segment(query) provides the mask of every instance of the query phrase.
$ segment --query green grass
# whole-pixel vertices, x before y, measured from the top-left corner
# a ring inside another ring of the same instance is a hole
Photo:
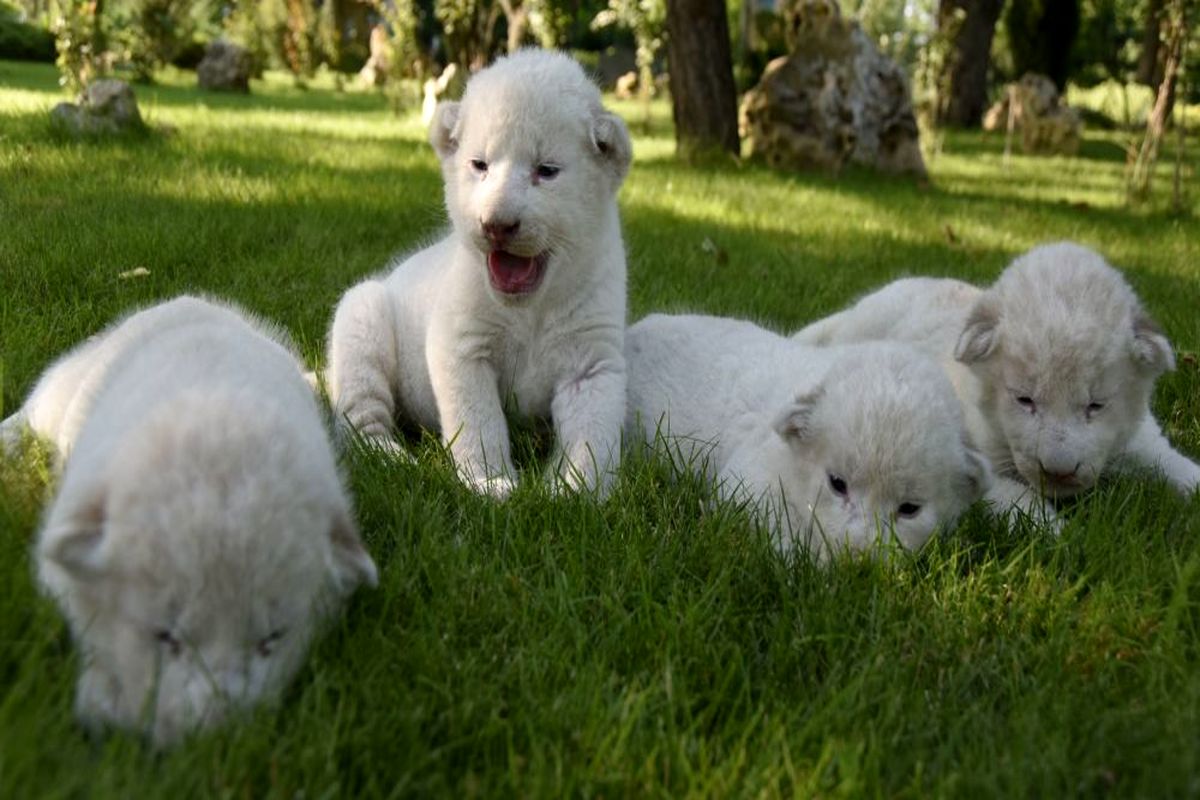
[[[551,497],[531,480],[503,505],[465,491],[433,445],[412,466],[357,452],[348,464],[365,538],[381,569],[381,587],[357,594],[344,619],[320,643],[281,706],[159,756],[124,735],[92,741],[75,727],[70,711],[77,661],[56,608],[34,591],[28,558],[48,475],[38,458],[0,463],[0,797],[449,795],[1152,796],[1200,796],[1200,500],[1183,501],[1158,482],[1116,479],[1065,511],[1070,521],[1059,541],[1008,531],[976,512],[921,554],[881,564],[849,559],[824,570],[783,562],[737,508],[706,509],[704,488],[654,462],[628,462],[610,502]],[[11,413],[50,359],[127,308],[191,290],[226,296],[287,325],[316,367],[332,309],[342,291],[395,253],[429,241],[443,223],[439,174],[416,117],[393,118],[376,95],[258,83],[251,98],[199,94],[179,75],[137,92],[150,123],[173,132],[146,140],[83,145],[50,139],[44,110],[59,99],[49,68],[0,62],[0,405]],[[1070,237],[1099,248],[1125,270],[1182,354],[1200,348],[1200,224],[1164,211],[1167,179],[1148,208],[1122,207],[1120,140],[1090,133],[1079,159],[1015,158],[1005,171],[1000,137],[951,134],[926,186],[853,172],[839,178],[774,173],[755,165],[681,166],[673,162],[668,108],[660,103],[636,141],[636,162],[621,197],[630,263],[631,315],[684,308],[747,316],[790,330],[901,274],[954,275],[986,283],[1018,252],[1040,241]],[[1160,382],[1154,405],[1174,442],[1200,455],[1200,371],[1193,356]],[[136,266],[151,271],[143,279],[118,277]],[[638,108],[617,104],[635,122]]]

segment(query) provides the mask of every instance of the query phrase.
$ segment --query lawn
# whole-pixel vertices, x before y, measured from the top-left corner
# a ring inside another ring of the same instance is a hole
[[[475,497],[460,485],[436,446],[425,442],[414,465],[354,451],[346,459],[365,539],[381,570],[380,588],[358,593],[343,620],[322,639],[281,706],[157,756],[128,736],[88,739],[70,717],[77,661],[60,617],[32,583],[28,554],[49,475],[35,457],[0,464],[0,797],[372,796],[744,796],[1200,796],[1200,500],[1184,501],[1152,479],[1113,479],[1063,512],[1069,521],[1060,540],[1006,529],[977,512],[919,554],[882,563],[847,558],[826,569],[784,561],[738,508],[707,508],[705,488],[651,461],[629,461],[609,502],[553,497],[530,479],[503,505]],[[378,95],[264,83],[248,98],[198,93],[180,73],[138,90],[143,112],[160,133],[144,140],[85,145],[51,139],[44,110],[61,98],[51,68],[0,61],[0,413],[12,412],[50,359],[128,308],[189,291],[225,296],[288,326],[315,368],[338,295],[393,255],[432,239],[443,224],[439,173],[416,112],[395,118]],[[1015,254],[1039,242],[1070,237],[1095,247],[1124,269],[1180,352],[1180,368],[1160,381],[1154,407],[1173,442],[1196,458],[1200,447],[1200,222],[1165,211],[1166,173],[1157,199],[1138,211],[1122,206],[1123,151],[1117,134],[1089,134],[1079,158],[1003,158],[1000,138],[950,134],[925,186],[853,172],[840,177],[781,174],[731,162],[691,168],[673,162],[668,105],[658,102],[646,128],[636,106],[615,104],[635,125],[635,163],[621,197],[630,267],[630,314],[682,309],[745,316],[788,331],[899,275],[932,274],[989,282]],[[525,453],[536,450],[536,430],[520,435]]]

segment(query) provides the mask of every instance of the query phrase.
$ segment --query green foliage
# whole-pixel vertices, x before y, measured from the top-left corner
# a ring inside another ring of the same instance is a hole
[[[0,59],[40,61],[54,63],[56,56],[55,37],[50,31],[33,23],[27,18],[24,9],[7,2],[0,2]]]
[[[1200,760],[1196,723],[1200,700],[1200,497],[1185,501],[1147,476],[1116,477],[1064,509],[1069,524],[1057,540],[1005,528],[977,511],[915,558],[898,553],[887,564],[845,559],[827,568],[780,559],[746,515],[657,460],[629,459],[609,503],[549,495],[529,457],[533,434],[521,434],[525,480],[508,503],[487,502],[464,489],[434,442],[414,442],[415,463],[354,450],[345,463],[365,540],[380,568],[380,587],[360,593],[317,647],[281,704],[159,755],[126,736],[90,737],[72,721],[72,695],[79,659],[56,607],[34,587],[29,553],[51,475],[42,457],[0,459],[0,797],[177,798],[206,797],[1184,797],[1195,793]],[[0,415],[12,412],[50,361],[130,308],[186,292],[212,292],[280,322],[296,337],[311,367],[320,367],[332,309],[344,289],[436,235],[444,221],[440,173],[416,113],[397,119],[379,94],[296,88],[272,72],[251,97],[200,94],[166,76],[140,93],[175,136],[92,147],[46,140],[44,115],[59,94],[50,67],[0,61]],[[1079,158],[1003,158],[1000,138],[951,131],[926,187],[850,170],[837,180],[726,162],[695,170],[676,164],[668,105],[656,101],[650,131],[635,137],[636,159],[620,199],[629,267],[630,319],[661,309],[735,315],[790,331],[894,277],[926,273],[988,283],[1015,254],[1041,241],[1071,237],[1098,248],[1123,268],[1178,350],[1179,368],[1158,381],[1153,404],[1171,439],[1193,458],[1200,454],[1200,319],[1194,306],[1200,282],[1194,221],[1154,210],[1124,210],[1121,138],[1088,131]],[[635,103],[617,104],[627,119],[640,111]],[[140,265],[145,278],[118,277]]]
[[[441,26],[445,42],[446,60],[471,69],[481,67],[490,61],[499,48],[496,31],[501,12],[499,4],[489,0],[435,0],[433,8],[434,17]]]
[[[1096,85],[1106,80],[1113,80],[1123,83],[1130,81],[1136,62],[1136,39],[1141,29],[1135,4],[1129,0],[1081,0],[1081,27],[1071,52],[1071,81],[1086,87]]]
[[[142,82],[149,82],[154,72],[174,60],[191,41],[197,27],[197,9],[206,6],[189,0],[109,0],[106,7],[106,27],[110,31],[109,44],[116,62],[132,70],[136,79]]]
[[[337,63],[321,49],[322,36],[331,36],[327,21],[322,28],[321,16],[315,6],[307,0],[234,0],[232,10],[226,18],[226,31],[230,38],[248,51],[259,65],[288,70],[293,75],[297,85],[303,86],[313,75],[320,63]]]
[[[597,14],[592,23],[593,28],[620,27],[633,33],[636,45],[635,60],[638,72],[638,91],[644,107],[643,120],[648,119],[648,107],[654,84],[653,66],[665,42],[666,0],[608,0],[608,6]]]
[[[73,92],[81,91],[91,80],[107,71],[107,42],[103,28],[103,3],[96,0],[50,0],[51,31],[54,36],[57,53],[56,64],[60,73],[59,83]]]

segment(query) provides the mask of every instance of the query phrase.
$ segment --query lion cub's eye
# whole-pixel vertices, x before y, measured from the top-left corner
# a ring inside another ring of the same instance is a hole
[[[273,652],[275,647],[287,632],[282,629],[271,631],[271,633],[259,641],[256,648],[257,652],[260,657],[269,657]]]
[[[897,509],[897,515],[902,518],[909,519],[916,517],[921,512],[922,505],[910,502],[906,502],[899,505]]]
[[[470,164],[473,170],[479,173],[486,173],[488,168],[487,162],[481,159],[471,159]]]
[[[182,648],[182,642],[169,630],[164,628],[155,631],[153,637],[167,652],[170,656],[175,657],[181,654]]]
[[[846,481],[841,477],[829,472],[828,477],[830,487],[836,495],[843,497],[847,496],[848,488]]]
[[[560,167],[549,164],[540,164],[536,167],[535,174],[539,179],[548,180],[555,178],[560,173]]]

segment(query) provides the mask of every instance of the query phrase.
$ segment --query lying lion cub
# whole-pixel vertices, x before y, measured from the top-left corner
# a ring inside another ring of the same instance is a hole
[[[46,371],[23,407],[1,427],[7,441],[18,439],[26,429],[56,444],[65,461],[56,494],[47,512],[36,548],[37,571],[44,589],[59,601],[83,654],[83,670],[77,686],[76,711],[88,726],[112,725],[143,731],[158,745],[169,744],[192,730],[217,724],[233,711],[279,695],[300,666],[316,626],[360,583],[375,584],[377,570],[358,538],[318,406],[283,335],[228,308],[186,296],[132,315],[69,353]]]
[[[782,548],[797,544],[824,558],[843,546],[858,550],[892,536],[907,548],[919,548],[938,527],[950,525],[986,488],[991,478],[983,459],[966,444],[966,429],[952,388],[934,361],[909,346],[883,343],[827,348],[805,347],[747,322],[712,317],[651,315],[628,330],[629,404],[626,429],[632,440],[661,444],[690,466],[715,478],[722,495],[751,500],[777,530]]]
[[[330,337],[328,385],[338,416],[361,433],[390,443],[397,417],[441,433],[464,480],[475,489],[503,498],[515,483],[505,405],[518,414],[552,418],[558,445],[550,476],[556,487],[606,489],[617,463],[625,392],[623,345],[627,270],[615,197],[632,159],[625,123],[602,108],[600,94],[577,63],[564,54],[527,49],[500,60],[471,78],[462,101],[439,104],[429,136],[442,164],[446,203],[453,229],[443,240],[405,259],[389,275],[355,285],[339,303]]]
[[[1179,491],[1190,494],[1200,485],[1200,466],[1171,448],[1151,414],[1150,401],[1156,378],[1175,364],[1171,346],[1122,276],[1095,252],[1070,242],[1036,247],[1013,262],[990,289],[982,290],[958,281],[922,278],[899,280],[866,297],[848,309],[797,332],[795,340],[810,344],[838,344],[884,339],[912,342],[941,359],[959,393],[973,439],[1000,475],[988,499],[1002,510],[1014,505],[1027,511],[1047,513],[1038,495],[1069,496],[1092,486],[1105,469],[1123,463],[1157,470]]]

